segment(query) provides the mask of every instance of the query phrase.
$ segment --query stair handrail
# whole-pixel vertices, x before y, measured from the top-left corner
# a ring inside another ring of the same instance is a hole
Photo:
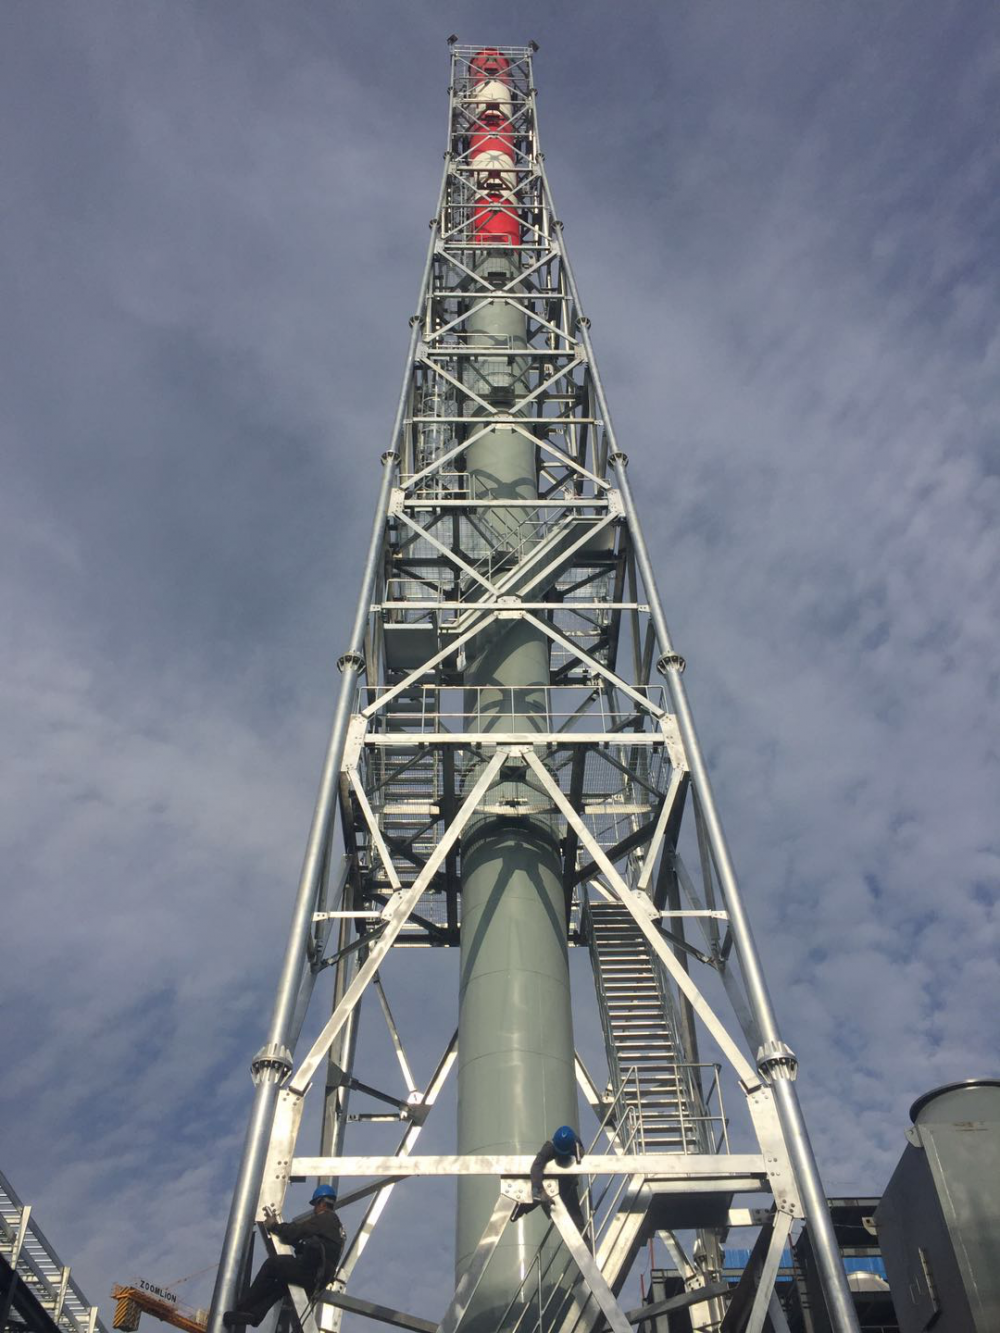
[[[706,1066],[704,1061],[679,1060],[674,1063],[677,1070],[677,1100],[683,1153],[718,1151],[713,1145],[714,1135],[709,1132],[708,1125],[712,1119],[709,1115],[699,1076],[694,1072]],[[664,966],[650,949],[653,975],[664,1007],[665,1016],[674,1033],[680,1049],[684,1054],[688,1054],[683,1045],[675,1000]],[[691,1108],[697,1108],[697,1113],[692,1116]]]
[[[546,1317],[554,1297],[560,1296],[560,1300],[548,1327],[555,1328],[566,1301],[572,1296],[577,1280],[565,1285],[566,1274],[574,1267],[574,1261],[569,1257],[558,1275],[550,1280],[550,1271],[556,1260],[566,1250],[559,1244],[551,1246],[543,1268],[542,1260],[555,1229],[551,1220],[538,1244],[535,1256],[497,1324],[497,1333],[527,1333],[524,1322],[529,1311],[535,1308],[534,1296],[526,1296],[529,1286],[536,1286],[539,1292],[537,1333],[544,1333]],[[633,1079],[638,1089],[638,1069],[633,1066],[629,1070],[620,1090],[608,1101],[594,1136],[584,1154],[594,1151],[602,1135],[607,1132],[613,1144],[617,1138],[623,1155],[631,1152],[641,1127],[641,1118],[633,1105],[624,1100],[625,1089]],[[587,1206],[586,1229],[589,1233],[592,1253],[598,1253],[600,1241],[617,1210],[617,1203],[630,1178],[609,1177],[595,1202],[593,1192],[593,1177],[588,1175],[585,1199]],[[616,1194],[599,1224],[595,1220],[613,1187]],[[508,1325],[508,1317],[523,1299],[523,1304],[513,1323]],[[549,1284],[549,1295],[542,1302],[541,1293],[545,1282]],[[629,1125],[630,1132],[623,1135],[623,1129]]]

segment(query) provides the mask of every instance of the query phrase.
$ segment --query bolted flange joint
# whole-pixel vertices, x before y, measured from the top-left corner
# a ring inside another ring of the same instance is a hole
[[[589,317],[583,314],[578,314],[576,321],[577,325],[589,329],[591,326],[591,321]]]
[[[293,1068],[291,1053],[286,1046],[276,1043],[269,1043],[264,1045],[253,1059],[250,1066],[252,1078],[255,1086],[265,1082],[282,1083]]]
[[[380,456],[381,461],[384,466],[390,463],[398,460],[399,456],[398,452],[390,449],[383,452]]]
[[[686,667],[686,662],[683,656],[675,652],[661,656],[656,663],[657,670],[660,674],[665,676],[669,670],[676,670],[678,674],[683,674]]]
[[[756,1060],[757,1067],[765,1081],[769,1083],[776,1079],[791,1081],[796,1080],[798,1063],[794,1052],[783,1041],[769,1041],[762,1044],[757,1053]]]
[[[364,658],[361,653],[353,651],[348,651],[340,656],[337,660],[337,668],[342,673],[348,667],[352,667],[359,670],[364,666]]]
[[[627,468],[629,463],[629,456],[623,451],[614,451],[609,456],[609,460],[614,466],[620,463],[623,468]]]

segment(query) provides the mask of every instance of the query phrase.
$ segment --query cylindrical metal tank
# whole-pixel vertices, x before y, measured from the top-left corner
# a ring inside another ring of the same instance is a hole
[[[920,1096],[910,1107],[910,1118],[915,1126],[940,1124],[945,1125],[965,1126],[977,1123],[1000,1123],[1000,1079],[969,1079],[940,1087]]]
[[[975,1079],[938,1088],[919,1098],[911,1107],[912,1128],[906,1132],[909,1142],[878,1207],[875,1221],[901,1333],[921,1333],[932,1325],[935,1333],[997,1333],[1000,1323],[1000,1079]]]

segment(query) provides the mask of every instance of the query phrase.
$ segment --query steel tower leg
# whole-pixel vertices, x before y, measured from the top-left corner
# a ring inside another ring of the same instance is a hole
[[[342,678],[297,893],[267,1040],[251,1065],[256,1089],[233,1196],[213,1295],[207,1333],[223,1333],[222,1314],[234,1305],[244,1249],[253,1224],[280,1085],[292,1068],[292,1053],[289,1047],[305,967],[324,858],[331,834],[335,793],[360,670],[364,664],[363,652],[371,601],[383,545],[383,536],[390,491],[395,474],[396,454],[385,454],[382,482],[363,572],[357,610],[348,649],[339,662]]]

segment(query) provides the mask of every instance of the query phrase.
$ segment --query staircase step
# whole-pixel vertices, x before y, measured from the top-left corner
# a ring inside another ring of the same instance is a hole
[[[626,908],[611,904],[590,904],[590,945],[609,1042],[608,1056],[623,1102],[639,1120],[639,1138],[646,1151],[687,1152],[699,1146],[691,1116],[686,1078],[678,1067],[680,1052],[668,1017],[654,959],[647,942]]]

